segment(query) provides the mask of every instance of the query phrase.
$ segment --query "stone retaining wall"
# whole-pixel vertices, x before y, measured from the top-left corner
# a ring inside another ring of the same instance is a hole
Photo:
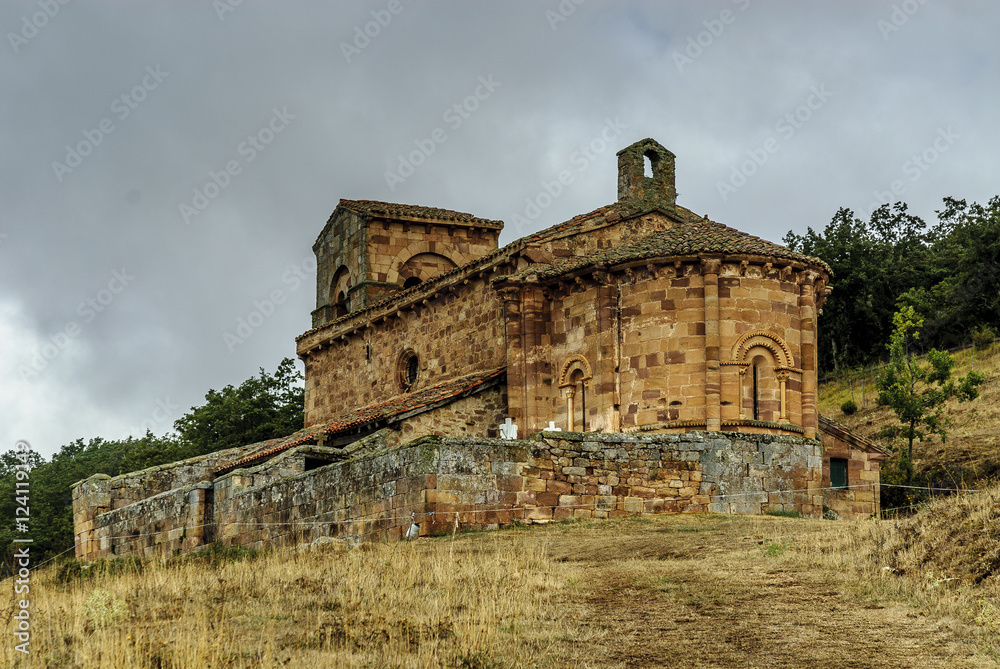
[[[298,447],[256,467],[236,470],[214,480],[185,486],[112,510],[107,503],[110,478],[96,476],[78,484],[74,497],[84,509],[106,508],[77,529],[77,556],[85,559],[130,553],[148,554],[184,552],[211,542],[256,547],[312,542],[322,538],[399,539],[415,519],[422,535],[439,534],[458,529],[489,529],[515,522],[547,522],[571,517],[602,518],[631,514],[687,512],[760,513],[781,508],[817,518],[822,512],[822,457],[819,442],[798,437],[758,434],[691,433],[683,434],[617,434],[545,432],[530,440],[424,437],[397,447],[386,447],[385,434],[379,433],[345,449],[348,459],[307,471],[304,466],[310,446]]]

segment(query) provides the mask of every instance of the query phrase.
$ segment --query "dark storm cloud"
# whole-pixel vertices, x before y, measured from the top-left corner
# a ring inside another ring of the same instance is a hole
[[[507,221],[503,242],[615,200],[615,151],[650,135],[677,153],[680,203],[728,224],[777,241],[789,228],[822,227],[841,205],[864,210],[894,188],[928,219],[944,195],[987,199],[998,131],[992,117],[997,48],[990,32],[998,10],[986,2],[762,3],[746,0],[699,3],[520,2],[194,3],[4,3],[0,10],[3,43],[2,153],[3,217],[0,223],[0,332],[2,344],[2,450],[23,437],[47,455],[75,437],[117,436],[144,425],[161,434],[209,388],[238,382],[294,353],[294,337],[308,328],[315,291],[309,271],[312,242],[341,196],[447,207]],[[556,187],[563,171],[573,179]]]

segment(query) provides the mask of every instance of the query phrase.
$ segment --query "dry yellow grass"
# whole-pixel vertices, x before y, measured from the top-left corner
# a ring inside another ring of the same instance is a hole
[[[0,645],[1,666],[117,668],[398,666],[403,667],[490,666],[491,658],[502,657],[519,666],[544,653],[549,636],[560,628],[543,603],[558,586],[542,542],[514,531],[470,540],[362,545],[352,550],[340,545],[315,551],[279,551],[254,560],[231,562],[215,567],[193,561],[179,566],[152,564],[141,571],[60,584],[51,569],[35,574],[31,592],[32,629],[31,656],[23,659],[9,643]],[[543,625],[546,633],[534,634]]]
[[[54,570],[44,569],[32,576],[32,655],[15,654],[12,641],[0,645],[0,665],[17,667],[165,669],[179,667],[727,667],[999,667],[1000,593],[992,568],[1000,559],[995,552],[985,561],[977,553],[997,538],[999,490],[934,505],[908,520],[841,522],[769,517],[677,515],[580,522],[404,543],[330,547],[314,551],[282,551],[243,562],[150,564],[143,571],[60,583]]]

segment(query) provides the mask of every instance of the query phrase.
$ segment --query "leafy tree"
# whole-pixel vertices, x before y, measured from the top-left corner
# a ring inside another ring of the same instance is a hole
[[[917,339],[924,321],[910,305],[899,310],[893,317],[894,330],[889,344],[890,360],[878,381],[880,403],[887,405],[896,413],[899,423],[894,432],[907,441],[906,452],[900,455],[907,470],[907,481],[912,479],[913,441],[922,441],[935,434],[945,441],[952,420],[945,414],[945,401],[955,397],[960,402],[971,401],[978,396],[978,388],[985,380],[981,373],[970,371],[967,376],[951,379],[955,361],[947,352],[931,349],[926,356],[926,365],[922,364],[912,350],[912,342]]]
[[[290,358],[284,358],[273,375],[269,375],[261,368],[259,377],[252,377],[237,387],[229,385],[219,391],[209,390],[206,396],[206,405],[194,408],[173,425],[182,438],[193,446],[193,456],[288,435],[302,428],[304,419],[304,388],[297,383],[303,378]]]
[[[932,232],[932,250],[925,271],[930,279],[929,289],[916,297],[923,297],[926,307],[917,306],[917,311],[933,315],[925,322],[923,334],[926,339],[933,338],[935,345],[947,347],[967,343],[970,332],[995,330],[1000,323],[1000,197],[993,197],[986,206],[945,197],[943,209],[938,212],[939,222]]]
[[[904,202],[879,207],[867,221],[857,218],[850,209],[840,209],[821,234],[808,227],[806,235],[797,235],[790,231],[782,240],[792,249],[824,260],[833,270],[832,284],[834,291],[825,304],[820,331],[819,367],[827,371],[874,362],[891,332],[893,315],[899,295],[916,286],[923,286],[927,281],[924,271],[928,256],[926,225],[920,218],[909,214]]]

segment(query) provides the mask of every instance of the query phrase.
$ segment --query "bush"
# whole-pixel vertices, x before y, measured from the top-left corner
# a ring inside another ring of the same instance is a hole
[[[254,560],[262,556],[263,551],[253,548],[235,545],[229,546],[224,546],[218,543],[212,543],[205,548],[189,553],[170,557],[165,563],[170,567],[178,567],[192,562],[206,564],[210,567],[216,568],[226,563],[247,560]]]
[[[795,518],[802,518],[801,514],[797,511],[793,510],[779,509],[771,509],[766,511],[766,515],[773,516]]]
[[[984,348],[994,341],[997,337],[996,331],[988,325],[981,325],[972,330],[971,335],[972,342],[976,349]]]
[[[849,416],[854,414],[858,411],[858,407],[852,398],[842,403],[840,408],[844,414]]]

